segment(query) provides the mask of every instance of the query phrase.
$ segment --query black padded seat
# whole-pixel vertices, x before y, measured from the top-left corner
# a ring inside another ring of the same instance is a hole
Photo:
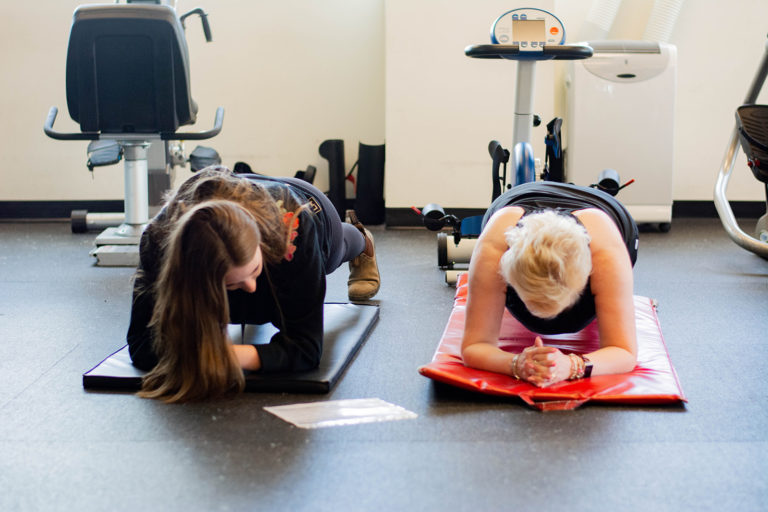
[[[768,105],[749,104],[738,107],[736,114],[737,127],[739,131],[741,145],[747,157],[749,165],[756,179],[768,185]]]
[[[105,4],[80,6],[75,10],[70,35],[66,68],[66,93],[69,112],[72,119],[79,123],[83,132],[100,132],[104,134],[131,133],[174,133],[180,126],[192,124],[196,121],[197,107],[190,95],[189,62],[184,30],[174,9],[164,5]]]

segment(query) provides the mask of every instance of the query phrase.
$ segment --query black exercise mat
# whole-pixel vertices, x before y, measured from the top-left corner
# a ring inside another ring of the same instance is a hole
[[[342,303],[325,303],[324,308],[324,342],[323,354],[318,368],[310,371],[297,373],[270,373],[246,372],[246,391],[263,392],[325,393],[332,389],[372,329],[378,318],[379,306]],[[89,371],[83,374],[83,385],[85,389],[102,390],[139,391],[144,372],[132,366],[127,345],[109,356]],[[268,343],[276,328],[270,324],[264,325],[246,325],[244,334],[240,325],[229,325],[229,333],[235,343]]]

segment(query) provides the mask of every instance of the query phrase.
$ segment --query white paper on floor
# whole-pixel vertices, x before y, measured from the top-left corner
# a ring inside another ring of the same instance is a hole
[[[416,414],[403,408],[375,398],[366,399],[349,399],[265,407],[265,410],[294,425],[301,428],[314,428],[357,424],[418,418]]]

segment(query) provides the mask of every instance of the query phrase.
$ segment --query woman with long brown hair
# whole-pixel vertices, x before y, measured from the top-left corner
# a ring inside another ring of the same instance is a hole
[[[325,276],[347,261],[350,268],[348,291],[351,300],[368,300],[378,292],[380,282],[372,234],[358,222],[353,212],[348,212],[348,223],[342,223],[332,204],[321,191],[301,180],[248,174],[236,175],[224,167],[216,166],[199,172],[183,183],[143,233],[140,245],[140,264],[135,281],[130,325],[126,336],[134,366],[147,371],[139,396],[173,402],[205,399],[244,389],[244,370],[273,371],[301,371],[317,367],[322,352],[323,304],[326,288]],[[279,330],[267,345],[233,345],[226,334],[228,323],[257,324],[273,323]]]

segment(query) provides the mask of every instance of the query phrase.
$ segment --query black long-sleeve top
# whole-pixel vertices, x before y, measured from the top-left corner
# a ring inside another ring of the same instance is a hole
[[[326,289],[324,264],[329,250],[328,229],[323,212],[304,210],[299,215],[298,235],[294,241],[296,248],[292,261],[283,260],[277,265],[267,264],[257,279],[257,288],[253,294],[240,290],[228,291],[230,322],[236,324],[273,324],[279,330],[266,345],[255,345],[261,362],[261,372],[302,371],[317,367],[322,353],[323,321],[323,306]],[[153,285],[159,274],[161,254],[160,230],[157,225],[165,220],[164,209],[145,229],[140,241],[140,266],[134,286],[133,300],[127,340],[133,365],[143,370],[149,370],[157,364],[157,358],[152,345],[153,333],[149,325],[155,303]],[[275,198],[284,197],[287,188],[300,203],[305,203],[308,196],[301,190],[273,179],[262,183]]]

